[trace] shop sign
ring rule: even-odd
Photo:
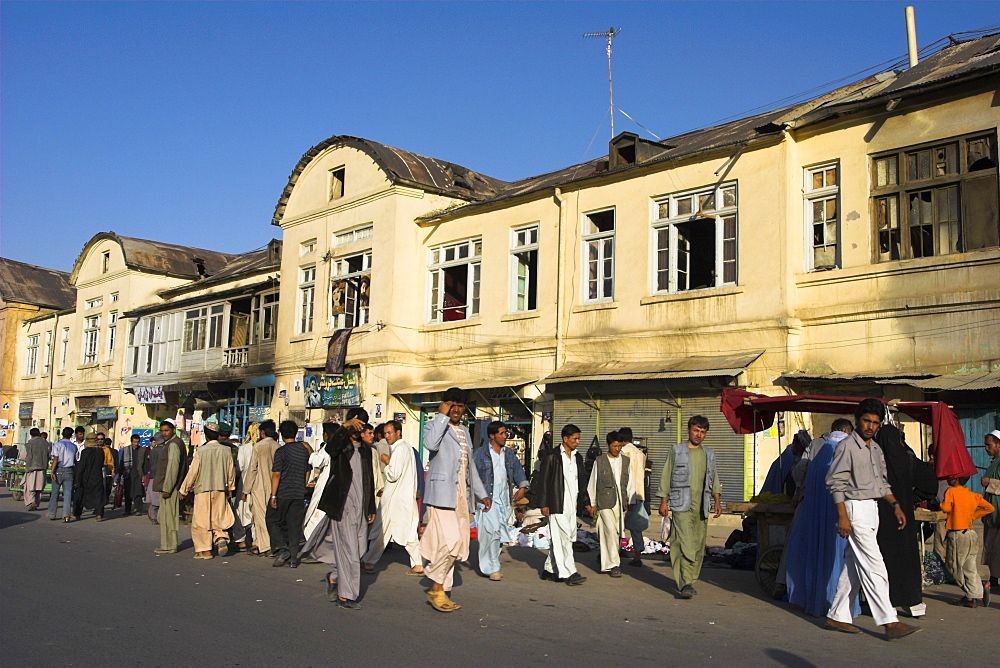
[[[360,404],[360,392],[358,382],[358,371],[350,370],[340,374],[310,374],[304,375],[305,407],[310,408],[355,406]]]
[[[270,406],[252,406],[247,408],[247,418],[252,422],[261,422],[270,418]]]
[[[117,415],[118,411],[117,407],[97,407],[94,409],[96,418],[99,421],[113,421],[117,420]]]
[[[21,402],[19,405],[19,419],[31,419],[33,412],[33,402]]]
[[[133,392],[139,404],[166,404],[162,386],[144,386],[142,387],[134,387]]]
[[[140,439],[140,447],[151,447],[154,430],[150,428],[136,428],[132,429],[132,435],[139,435]]]

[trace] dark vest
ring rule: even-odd
[[[619,457],[622,463],[621,481],[615,481],[609,456],[603,455],[596,460],[596,469],[597,473],[595,506],[598,510],[613,509],[616,504],[616,493],[623,510],[627,505],[628,499],[626,498],[630,472],[630,458],[626,456]]]

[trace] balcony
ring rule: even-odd
[[[249,350],[249,346],[229,348],[224,350],[223,367],[242,367],[248,365]]]

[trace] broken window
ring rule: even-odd
[[[256,295],[253,299],[252,312],[251,343],[257,343],[275,340],[276,333],[279,297],[277,291],[268,294]]]
[[[608,209],[584,215],[583,224],[583,244],[585,276],[584,287],[584,302],[612,301],[614,297],[614,258],[615,236],[615,209]]]
[[[666,293],[712,288],[736,284],[738,276],[737,186],[734,181],[719,186],[668,196],[654,202],[654,215],[653,228],[655,244],[653,261],[655,269],[653,292]]]
[[[804,197],[805,203],[806,235],[810,240],[806,258],[806,271],[814,271],[832,269],[840,266],[839,247],[840,229],[839,206],[839,167],[836,162],[805,169]]]
[[[183,335],[183,352],[190,352],[221,347],[222,341],[222,320],[224,308],[222,304],[209,307],[204,307],[185,311],[185,317]]]
[[[537,278],[538,238],[539,228],[537,224],[525,227],[514,229],[511,254],[512,278],[513,283],[511,308],[512,312],[523,312],[532,311],[537,308]]]
[[[479,238],[429,249],[429,260],[430,281],[429,288],[429,322],[445,322],[465,320],[479,315],[482,241]]]
[[[334,260],[331,282],[331,328],[350,328],[368,324],[369,318],[370,284],[372,253],[370,251]]]
[[[996,134],[990,133],[956,138],[923,146],[911,147],[872,157],[873,187],[873,215],[876,237],[878,262],[944,255],[1000,245],[1000,222],[997,179]]]
[[[329,201],[332,201],[344,197],[345,177],[345,168],[342,166],[329,171]]]

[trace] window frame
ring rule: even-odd
[[[670,193],[651,198],[650,204],[651,226],[651,238],[650,288],[653,295],[678,294],[712,290],[739,285],[739,181],[734,179],[717,184]],[[711,220],[714,227],[714,285],[698,287],[678,288],[679,276],[684,273],[689,283],[691,274],[690,251],[686,251],[688,262],[682,270],[679,254],[678,226],[700,221]],[[667,252],[667,269],[659,269],[659,255]],[[732,263],[734,279],[726,281],[726,265]],[[667,279],[667,288],[660,288],[660,277],[665,271]],[[733,246],[732,259],[726,260],[727,243]],[[662,231],[667,233],[667,244],[665,248],[660,245]],[[726,194],[730,190],[733,194],[733,204],[726,205]],[[734,235],[727,236],[726,226],[731,219]],[[661,215],[664,204],[667,208],[667,217]],[[717,202],[722,202],[721,208],[714,208]],[[713,208],[701,208],[708,203]]]
[[[509,286],[510,302],[509,307],[511,313],[529,313],[538,310],[537,299],[537,290],[540,226],[538,222],[532,223],[511,228]],[[524,290],[522,295],[520,282],[522,278],[519,271],[522,266],[526,266],[518,256],[534,253],[534,272],[529,268],[526,273]],[[522,244],[520,238],[525,233],[527,237]],[[534,296],[535,305],[531,308],[531,300]],[[520,304],[522,299],[524,304],[523,309]]]
[[[109,362],[113,361],[116,343],[116,335],[118,316],[118,310],[108,312],[108,329],[107,352],[107,361]]]
[[[299,267],[296,332],[301,335],[312,333],[314,329],[315,313],[315,293],[317,273],[317,264]]]
[[[871,259],[874,264],[910,260],[922,257],[942,257],[984,248],[994,248],[999,241],[996,230],[992,231],[992,244],[969,248],[969,237],[977,238],[977,233],[970,234],[969,219],[973,214],[966,192],[972,182],[993,176],[995,207],[1000,206],[1000,188],[995,183],[998,172],[998,140],[996,127],[982,130],[901,147],[868,155],[869,181],[870,231],[872,240]],[[971,142],[986,138],[992,151],[993,168],[969,170],[969,147]],[[926,175],[911,174],[910,157],[927,154]],[[955,144],[954,171],[935,174],[937,166],[943,164],[947,171],[949,159],[947,148]],[[948,190],[947,200],[953,202],[955,218],[942,217],[942,198]],[[916,252],[915,228],[930,228],[930,236],[920,235],[920,252]],[[927,204],[915,210],[909,204],[915,195]],[[931,216],[929,221],[914,223],[914,216],[918,212]],[[935,162],[934,152],[941,149],[945,151],[943,163]],[[925,253],[923,243],[929,241],[933,250]],[[947,236],[948,250],[942,251],[942,239]],[[883,163],[886,183],[880,185]],[[946,226],[951,230],[946,236],[943,231]],[[929,194],[930,200],[923,200],[923,194]],[[920,170],[919,160],[913,166]],[[890,182],[889,176],[894,176],[895,182]]]
[[[35,333],[27,336],[25,371],[25,376],[32,376],[37,374],[38,351],[40,343],[40,334]]]
[[[346,165],[341,165],[328,170],[328,201],[331,202],[344,198],[346,191]]]
[[[275,341],[277,337],[277,322],[280,299],[278,290],[254,295],[251,308],[251,328],[250,343],[254,344]],[[264,336],[264,329],[268,319],[270,323],[270,336]],[[265,312],[270,316],[264,317]]]
[[[373,238],[374,226],[372,222],[361,226],[333,233],[332,247],[338,247],[344,246]]]
[[[330,308],[328,322],[329,329],[350,328],[364,326],[370,322],[370,286],[373,249],[368,249],[347,254],[331,259],[331,266],[329,286],[329,300]],[[360,279],[367,276],[369,289],[367,299],[362,299],[358,309],[358,323],[353,322],[353,308],[349,305],[356,302],[358,298],[356,293],[357,289],[348,279],[356,278]],[[334,285],[343,281],[354,294],[345,293],[344,298],[345,312],[334,312]],[[356,271],[344,271],[342,263],[361,257],[361,269]]]
[[[70,328],[65,326],[62,330],[60,342],[60,363],[59,372],[66,372],[68,361],[68,357],[70,333]]]
[[[481,306],[481,288],[482,236],[445,243],[429,248],[427,257],[428,267],[427,302],[426,318],[429,324],[464,322],[479,317]],[[444,306],[446,275],[447,270],[466,265],[466,300],[463,306],[448,307]],[[446,319],[443,313],[450,308],[454,310],[465,309],[464,318]],[[454,256],[451,260],[447,259],[448,252],[454,249]],[[463,247],[466,254],[462,255]]]
[[[86,366],[99,363],[101,316],[99,313],[94,315],[85,317],[82,344],[81,365]]]
[[[581,301],[585,304],[592,304],[613,302],[615,298],[615,266],[617,223],[617,212],[615,206],[593,209],[581,214],[581,292]],[[593,223],[591,216],[611,211],[614,217],[613,228],[609,231],[586,232],[587,226]],[[597,272],[593,280],[590,275],[590,249],[592,244],[596,244],[597,254],[596,262]],[[597,288],[596,297],[591,297],[589,290],[591,281],[595,282]],[[604,294],[604,286],[610,280],[610,294]],[[610,260],[610,276],[603,273]],[[606,255],[607,246],[605,242],[610,241],[610,256]]]
[[[842,267],[842,228],[840,191],[841,175],[839,158],[803,167],[803,204],[805,271],[810,272],[838,269]],[[816,267],[815,260],[816,251],[815,234],[814,206],[816,202],[834,201],[835,215],[832,220],[836,236],[836,241],[832,245],[825,239],[824,247],[834,246],[834,263],[830,266]],[[825,182],[825,174],[831,169],[835,171],[836,184],[829,186]],[[818,188],[813,187],[813,177],[817,174],[823,174],[824,185]],[[832,219],[827,218],[824,225]]]

